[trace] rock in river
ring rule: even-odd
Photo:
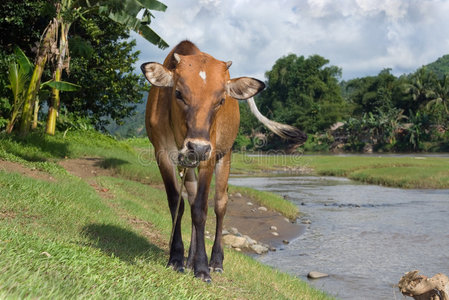
[[[312,271],[308,273],[307,277],[311,279],[317,279],[326,277],[330,276],[328,274],[319,272],[317,271]]]
[[[269,249],[266,247],[259,244],[253,244],[255,245],[251,245],[250,248],[255,252],[260,255],[264,253],[268,252]]]
[[[229,245],[234,248],[243,248],[248,247],[248,243],[246,239],[247,238],[231,235],[227,235],[223,237],[223,240],[224,244]]]

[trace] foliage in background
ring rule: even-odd
[[[267,72],[267,87],[257,99],[260,110],[267,116],[281,122],[295,125],[308,133],[309,139],[303,147],[305,151],[319,152],[338,151],[446,151],[449,147],[449,74],[441,73],[449,67],[448,55],[427,66],[420,68],[414,73],[397,77],[392,74],[390,69],[384,69],[378,75],[352,79],[338,83],[339,71],[337,67],[325,67],[328,61],[318,56],[312,56],[307,59],[292,54],[278,60],[271,71]],[[268,133],[250,114],[245,105],[241,105],[241,126],[234,149],[266,150],[273,148],[287,149],[289,144]],[[266,145],[261,148],[253,141],[262,135],[265,139]],[[433,73],[436,68],[440,73]]]
[[[90,24],[81,20],[73,25],[72,30],[73,37],[71,41],[72,52],[71,67],[69,79],[79,83],[83,88],[74,93],[61,95],[63,107],[75,116],[89,118],[97,129],[104,129],[106,125],[112,121],[118,124],[123,123],[123,119],[134,114],[135,105],[142,101],[141,92],[147,90],[143,76],[134,72],[134,65],[138,58],[139,52],[133,50],[136,41],[128,41],[128,32],[123,26],[112,23],[107,17],[97,16],[92,18],[96,26],[96,31],[92,34]]]
[[[25,102],[20,112],[21,132],[25,135],[29,130],[33,113],[37,117],[40,106],[38,100],[38,92],[42,76],[49,76],[44,73],[46,64],[51,62],[54,82],[60,82],[65,69],[69,75],[70,58],[69,53],[69,41],[72,37],[70,28],[77,22],[82,22],[90,38],[106,49],[89,49],[88,42],[79,35],[75,36],[75,44],[80,47],[75,47],[81,57],[88,57],[95,53],[89,50],[97,50],[107,54],[113,53],[109,58],[116,58],[115,62],[109,63],[111,59],[103,57],[97,58],[95,67],[105,67],[102,73],[106,73],[106,78],[99,78],[103,84],[110,80],[109,90],[104,91],[101,99],[83,99],[94,104],[92,109],[84,112],[94,119],[96,126],[100,128],[104,125],[101,118],[105,112],[115,121],[129,115],[133,107],[117,103],[117,93],[124,97],[124,102],[136,102],[140,99],[129,99],[142,91],[142,81],[139,76],[132,74],[132,65],[137,59],[137,53],[130,53],[135,42],[119,42],[119,38],[127,38],[128,30],[133,30],[137,32],[150,42],[161,48],[169,46],[149,27],[153,16],[150,11],[155,10],[164,11],[167,6],[156,0],[149,0],[145,1],[129,0],[122,1],[106,0],[91,1],[73,0],[47,1],[43,0],[27,1],[13,1],[7,0],[2,3],[2,10],[0,14],[0,29],[2,36],[7,36],[7,31],[13,32],[17,27],[27,32],[20,34],[20,38],[31,37],[27,41],[29,48],[36,43],[37,52],[34,71],[27,92]],[[60,105],[59,86],[50,85],[52,89],[52,95],[47,105],[49,109],[47,125],[47,133],[54,134],[55,122]],[[102,41],[103,35],[102,29],[97,18],[109,19],[107,24],[115,25],[120,32],[116,34],[112,48]],[[0,124],[5,123],[7,113],[11,108],[12,100],[5,97],[0,100],[0,107],[1,113]],[[5,42],[2,46],[0,57],[5,58],[0,64],[8,64],[12,60],[9,56],[14,38]],[[31,22],[42,26],[38,28],[23,26]],[[97,108],[103,105],[110,105],[104,110],[98,112]],[[31,9],[34,13],[21,14]],[[37,122],[33,122],[33,128],[37,126]],[[28,15],[34,18],[23,19]],[[91,78],[98,78],[95,74]]]
[[[437,78],[441,78],[445,75],[449,74],[449,55],[444,55],[436,60],[435,62],[431,63],[426,66],[428,70],[433,72],[434,73],[439,77]]]
[[[277,121],[295,126],[308,132],[322,131],[340,119],[345,113],[346,104],[341,94],[339,84],[339,79],[341,75],[341,71],[338,67],[332,66],[327,66],[328,60],[318,55],[314,55],[307,58],[291,54],[277,60],[271,71],[266,72],[267,83],[267,87],[260,95],[257,99],[261,112]]]

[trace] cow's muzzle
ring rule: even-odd
[[[186,141],[183,149],[179,152],[178,159],[178,164],[183,167],[189,167],[187,168],[197,167],[201,161],[204,161],[210,158],[211,152],[211,146],[209,142],[201,141]]]

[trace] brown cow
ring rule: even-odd
[[[307,136],[294,127],[284,125],[268,120],[259,113],[252,98],[265,87],[264,83],[256,79],[245,77],[230,79],[229,70],[231,63],[220,61],[201,51],[191,42],[183,41],[170,52],[162,65],[154,62],[144,63],[141,67],[143,73],[153,86],[150,91],[146,108],[146,127],[149,139],[154,146],[158,165],[164,182],[173,222],[175,217],[179,191],[176,174],[176,168],[187,168],[185,186],[191,207],[192,229],[190,249],[186,264],[188,268],[193,268],[195,276],[207,282],[211,282],[210,271],[223,272],[222,226],[228,198],[227,193],[227,183],[230,170],[231,149],[238,132],[240,118],[238,100],[248,99],[251,109],[258,119],[277,134],[285,138],[290,138],[301,144]],[[207,213],[209,187],[215,170],[215,200],[216,228],[215,239],[209,264],[206,254],[204,236]],[[168,265],[180,272],[184,271],[184,248],[181,235],[181,220],[184,210],[184,201],[181,201],[171,247]],[[198,167],[198,175],[194,172]]]

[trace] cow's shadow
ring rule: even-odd
[[[132,264],[135,262],[136,258],[148,259],[161,262],[166,260],[165,254],[163,250],[157,246],[149,242],[143,237],[127,229],[117,226],[117,225],[93,223],[86,226],[82,229],[82,234],[91,240],[89,246],[97,248],[109,256],[115,256],[122,260]]]
[[[110,157],[112,158],[106,158],[102,160],[97,162],[95,165],[102,168],[107,169],[112,169],[117,168],[121,166],[129,163],[128,161],[116,158]]]

